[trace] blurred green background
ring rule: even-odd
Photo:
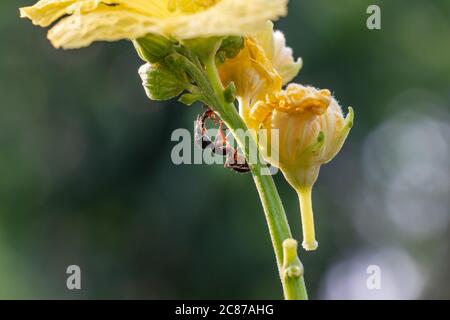
[[[192,132],[194,119],[201,110],[200,106],[186,107],[178,103],[155,103],[146,99],[137,71],[141,63],[129,42],[100,43],[78,51],[54,50],[46,39],[46,31],[18,18],[18,7],[33,4],[34,0],[0,1],[0,253],[0,298],[110,298],[169,299],[184,298],[281,299],[281,290],[264,216],[250,176],[236,174],[219,166],[195,165],[174,165],[171,161],[171,133],[178,128],[187,128]],[[309,253],[300,250],[310,297],[317,299],[395,299],[450,298],[449,204],[450,78],[450,1],[291,0],[289,16],[276,23],[277,28],[283,30],[296,55],[304,58],[304,67],[296,81],[332,90],[343,106],[352,105],[356,112],[356,123],[344,148],[332,163],[323,167],[314,191],[314,199],[319,251]],[[297,197],[280,175],[276,178],[296,239],[301,237]],[[82,271],[82,291],[69,291],[66,287],[67,265],[78,264]],[[371,3],[380,5],[382,12],[382,31],[366,29],[367,8]],[[367,290],[368,265],[378,265],[382,273],[381,290]]]

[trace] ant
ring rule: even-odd
[[[227,158],[223,167],[231,169],[239,173],[249,173],[250,168],[243,155],[239,154],[238,150],[233,148],[228,141],[223,131],[223,121],[217,118],[217,117],[212,109],[209,108],[202,114],[198,116],[195,125],[195,143],[200,146],[203,150],[207,149],[211,149],[215,154],[224,156]],[[219,124],[219,129],[218,138],[213,141],[211,139],[207,134],[206,121],[209,119],[213,120],[215,125]]]

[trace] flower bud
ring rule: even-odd
[[[147,96],[152,100],[160,101],[172,99],[180,95],[185,89],[188,82],[183,76],[176,73],[161,64],[153,64],[147,63],[140,67],[139,71]]]
[[[277,146],[272,146],[270,137],[259,136],[259,143],[263,154],[267,161],[276,167],[280,168],[287,180],[298,193],[301,209],[304,241],[302,246],[307,250],[313,250],[317,248],[314,232],[314,225],[311,201],[311,193],[312,187],[318,177],[320,166],[331,161],[341,148],[353,124],[353,111],[350,107],[348,116],[344,118],[341,108],[328,90],[319,90],[312,87],[306,87],[296,84],[290,84],[286,90],[275,94],[267,95],[265,100],[258,101],[252,108],[250,112],[251,119],[250,124],[253,128],[278,129],[279,139]],[[276,155],[267,153],[277,151]]]
[[[173,52],[174,43],[165,37],[159,35],[153,34],[149,34],[144,37],[133,40],[134,46],[140,58],[145,61],[151,63],[156,63],[161,61],[168,55]]]
[[[289,238],[283,241],[283,277],[293,278],[297,278],[302,276],[304,272],[304,268],[299,259],[297,253],[297,249],[298,245],[297,241],[291,238]]]
[[[223,63],[227,59],[231,59],[235,58],[244,47],[244,39],[243,37],[235,36],[231,36],[223,39],[220,47],[217,54],[217,58],[219,63]]]

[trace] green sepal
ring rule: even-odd
[[[237,56],[239,53],[244,47],[244,38],[240,36],[230,36],[223,39],[220,47],[218,51],[217,56],[218,62],[224,63],[225,59],[231,59]]]
[[[227,103],[233,103],[236,99],[236,94],[237,90],[235,85],[232,81],[224,91],[224,98]]]
[[[153,64],[147,63],[140,67],[139,71],[147,96],[152,100],[160,101],[169,100],[178,96],[184,91],[187,85],[187,80],[182,78],[162,64]]]
[[[209,57],[216,55],[222,43],[222,37],[211,37],[209,38],[200,38],[185,40],[183,44],[190,50],[203,62],[209,59]]]
[[[312,144],[305,148],[301,154],[300,154],[299,158],[305,158],[305,160],[309,161],[310,157],[314,157],[320,150],[324,145],[325,139],[325,135],[323,131],[320,131],[316,139]]]
[[[135,48],[140,58],[145,61],[151,63],[156,63],[160,62],[168,55],[174,52],[175,43],[165,37],[158,35],[153,34],[149,34],[144,37],[136,39],[132,41]]]
[[[198,101],[202,101],[203,100],[203,96],[199,94],[195,94],[187,93],[181,96],[178,101],[188,106],[190,106],[196,102]]]

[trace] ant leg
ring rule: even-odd
[[[239,154],[237,150],[234,150],[234,151],[231,157],[227,156],[227,161],[226,159],[225,167],[233,170],[239,173],[246,173],[250,172],[250,168],[247,162],[244,157]]]
[[[198,116],[195,125],[195,131],[194,135],[195,143],[200,146],[203,150],[209,147],[213,143],[212,141],[206,133],[206,128],[205,123],[207,119],[215,119],[215,117],[214,113],[211,109],[207,109],[203,114]]]
[[[223,132],[223,122],[219,120],[218,121],[216,116],[212,110],[208,108],[204,113],[198,116],[195,125],[195,143],[200,146],[203,150],[210,148],[215,154],[225,156],[226,160],[224,166],[225,167],[240,173],[246,173],[250,171],[249,166],[244,157],[240,155],[236,149],[235,149],[228,143],[227,138]],[[213,120],[215,124],[219,124],[219,129],[218,138],[213,141],[211,139],[207,134],[206,121],[209,119]]]

